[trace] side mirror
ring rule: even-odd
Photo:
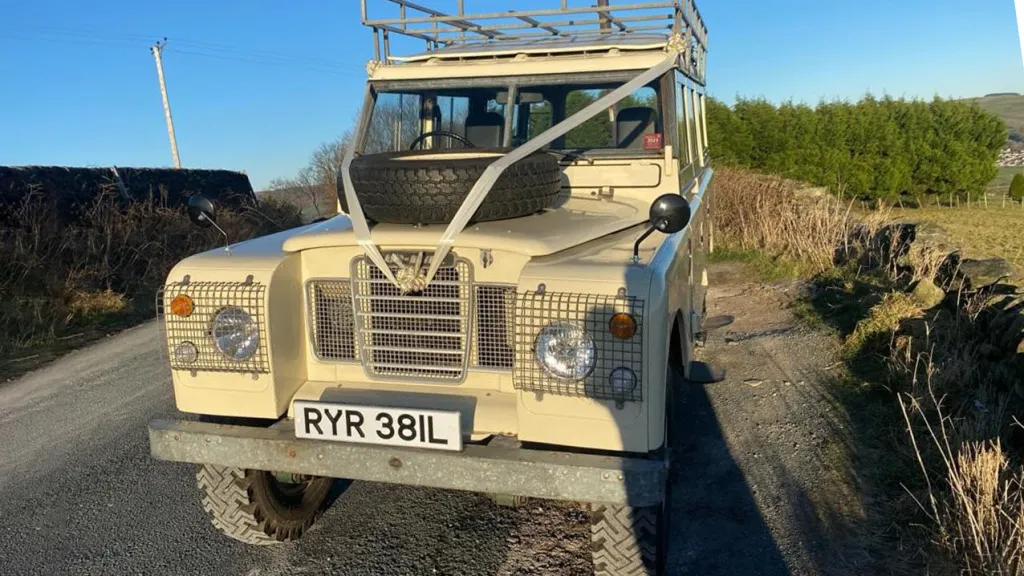
[[[207,228],[214,225],[216,221],[216,213],[214,203],[208,198],[201,195],[195,195],[188,200],[187,211],[190,220],[199,227]]]
[[[202,195],[195,195],[189,199],[187,207],[187,212],[190,219],[193,223],[202,228],[215,227],[225,239],[225,250],[230,256],[230,242],[228,236],[224,230],[216,224],[216,211],[213,202],[208,198]]]
[[[684,229],[689,223],[691,216],[691,209],[688,201],[682,196],[678,194],[666,194],[656,199],[652,205],[649,212],[650,223],[659,231],[666,234],[674,234]]]
[[[649,227],[637,240],[634,246],[632,261],[635,265],[640,262],[639,250],[640,244],[656,230],[665,234],[672,234],[682,231],[689,223],[692,215],[689,203],[684,197],[678,194],[669,193],[661,196],[654,201],[649,211]]]

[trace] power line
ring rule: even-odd
[[[273,65],[324,73],[364,73],[362,69],[341,62],[307,56],[260,51],[244,50],[226,45],[189,40],[176,40],[174,44],[179,44],[185,48],[172,48],[173,52],[195,56],[265,65]],[[85,45],[130,46],[137,46],[143,42],[147,43],[153,36],[124,33],[109,33],[44,26],[15,28],[0,25],[0,38],[30,41],[34,40]]]

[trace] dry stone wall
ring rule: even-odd
[[[237,209],[257,204],[251,183],[245,174],[226,170],[139,168],[86,168],[39,166],[20,167],[0,167],[0,225],[17,225],[15,214],[27,197],[39,196],[63,224],[76,224],[93,201],[103,195],[110,195],[124,202],[155,201],[164,206],[183,207],[191,195],[201,193],[211,198],[226,209]]]

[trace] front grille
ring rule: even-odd
[[[464,378],[469,354],[473,300],[471,296],[472,276],[471,268],[467,260],[455,259],[439,268],[433,280],[422,292],[403,295],[386,277],[382,271],[366,258],[360,257],[353,261],[352,287],[358,347],[364,368],[370,376],[400,379],[458,382]]]
[[[569,293],[538,293],[528,292],[518,294],[515,315],[515,366],[513,378],[514,387],[521,390],[622,401],[642,401],[643,301],[638,298]],[[535,354],[535,345],[542,328],[553,322],[569,322],[583,328],[593,340],[595,348],[595,367],[584,380],[563,379],[555,376],[542,367]],[[628,340],[617,339],[609,332],[609,323],[613,315],[620,312],[630,313],[636,321],[636,334]],[[615,390],[610,383],[611,372],[620,367],[629,368],[636,377],[636,387],[628,391]]]
[[[473,355],[473,366],[481,368],[510,370],[513,365],[513,348],[515,325],[515,316],[516,286],[481,285],[476,287],[476,330]]]
[[[351,281],[345,280],[311,280],[307,285],[308,310],[314,354],[318,359],[326,361],[352,361],[357,359]]]
[[[180,370],[216,372],[244,372],[266,374],[270,370],[264,305],[266,286],[260,283],[248,282],[183,282],[168,284],[159,290],[156,299],[158,320],[164,332],[165,349],[171,368]],[[249,360],[237,361],[229,358],[217,350],[212,341],[210,333],[212,321],[218,312],[228,306],[242,308],[257,325],[260,339],[256,353]],[[188,295],[193,301],[193,311],[187,318],[166,313],[173,299],[179,295]],[[195,361],[187,363],[177,358],[174,352],[176,346],[187,342],[194,345],[198,352]]]

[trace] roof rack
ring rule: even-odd
[[[703,62],[707,47],[707,30],[693,0],[665,0],[615,5],[610,5],[609,0],[597,0],[597,6],[570,6],[568,0],[559,0],[559,7],[548,9],[516,10],[486,13],[465,13],[465,0],[458,0],[458,14],[450,15],[409,0],[372,0],[377,7],[387,2],[398,6],[398,18],[370,18],[368,10],[368,0],[361,0],[363,24],[374,30],[374,60],[386,62],[392,58],[390,36],[395,34],[425,41],[429,53],[448,47],[476,43],[495,43],[552,38],[600,37],[611,34],[659,33],[684,37],[693,48],[695,61]]]

